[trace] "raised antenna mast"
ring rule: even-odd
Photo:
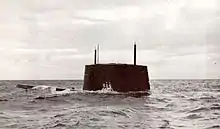
[[[97,54],[97,51],[95,46],[94,55],[94,64],[96,64],[97,56],[96,58]]]
[[[134,65],[136,65],[136,42],[134,42]]]
[[[99,45],[98,43],[97,50],[97,63],[99,63],[99,52],[100,54],[99,49]]]

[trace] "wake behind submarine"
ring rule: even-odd
[[[94,52],[94,64],[90,65],[86,65],[85,68],[84,79],[83,90],[92,91],[96,91],[104,89],[111,89],[112,91],[121,92],[131,92],[142,91],[146,91],[150,90],[150,88],[148,72],[147,66],[137,65],[136,64],[136,44],[134,44],[134,63],[132,64],[117,64],[113,63],[103,64],[99,64],[99,58],[97,58],[97,54],[99,57],[99,46]],[[24,89],[30,89],[35,87],[35,86],[24,84],[17,84],[17,86],[16,87]],[[56,88],[56,91],[62,91],[67,90],[64,88]],[[74,91],[74,88],[70,89]]]

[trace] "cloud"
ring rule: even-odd
[[[138,63],[149,66],[150,77],[155,78],[214,78],[219,77],[220,73],[216,72],[219,65],[213,65],[213,62],[220,62],[219,53],[220,46],[219,42],[220,28],[220,11],[219,6],[220,4],[218,0],[168,0],[170,1],[159,0],[155,1],[143,0],[136,1],[132,0],[104,0],[101,2],[98,0],[91,1],[87,0],[78,1],[70,0],[59,1],[59,0],[38,0],[29,1],[23,0],[19,2],[4,0],[0,2],[1,13],[0,26],[0,49],[1,53],[0,57],[1,61],[0,68],[8,76],[0,75],[3,78],[9,78],[12,73],[14,78],[29,78],[33,79],[46,78],[83,78],[83,73],[84,65],[93,63],[93,50],[96,44],[100,44],[100,61],[104,63],[112,62],[125,63],[132,63],[133,45],[136,41],[138,49]],[[7,73],[6,68],[10,68]],[[202,70],[197,72],[200,68]]]
[[[61,49],[31,49],[17,48],[19,49],[15,49],[11,51],[22,53],[37,53],[35,54],[40,53],[59,53],[74,52],[74,53],[78,52],[78,50],[73,48]]]

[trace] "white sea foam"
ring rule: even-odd
[[[40,85],[33,87],[32,90],[36,90],[40,92],[41,94],[41,95],[45,96],[46,95],[63,95],[72,93],[74,91],[70,91],[72,90],[67,88],[66,89],[62,91],[58,91],[57,92],[56,87],[52,86],[43,85]]]

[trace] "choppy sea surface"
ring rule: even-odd
[[[129,129],[152,129],[160,128],[167,129],[220,129],[220,80],[150,80],[151,88],[147,96],[133,95],[123,94],[111,91],[96,91],[94,92],[82,91],[83,81],[71,80],[54,80],[50,81],[34,80],[30,81],[0,81],[0,128],[5,129],[71,129],[76,128],[83,129],[90,128],[101,129],[106,128],[111,129],[116,128]],[[76,91],[72,92],[55,93],[45,91],[42,89],[26,91],[22,89],[16,88],[16,84],[46,85],[47,86],[68,88],[75,87]]]

